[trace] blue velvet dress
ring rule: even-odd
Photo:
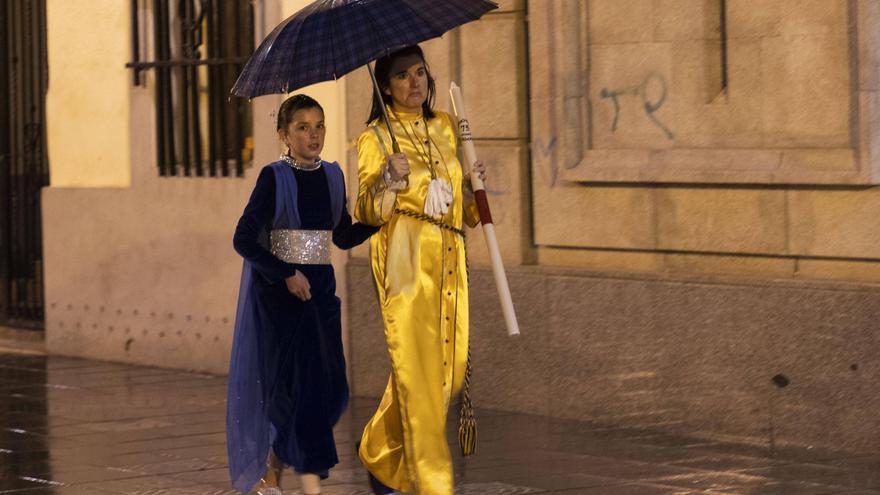
[[[244,261],[230,365],[227,408],[227,443],[231,480],[237,491],[248,492],[265,473],[268,449],[272,448],[279,459],[299,473],[313,473],[325,477],[338,460],[332,429],[347,405],[348,391],[341,335],[340,302],[336,294],[335,274],[332,265],[295,265],[276,258],[268,249],[268,234],[274,229],[333,230],[333,243],[344,250],[361,243],[376,231],[375,227],[352,223],[345,204],[345,189],[341,170],[337,164],[325,162],[316,171],[301,171],[279,160],[263,169],[234,234],[233,245]],[[304,274],[311,285],[311,300],[303,302],[288,291],[285,282],[297,269]]]

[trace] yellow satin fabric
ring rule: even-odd
[[[463,172],[457,156],[457,141],[454,123],[448,114],[437,112],[437,116],[428,122],[428,134],[420,114],[391,114],[393,131],[411,167],[408,187],[396,193],[387,189],[383,176],[386,164],[385,153],[372,124],[361,135],[358,142],[359,190],[354,216],[360,222],[383,227],[371,239],[371,265],[383,319],[392,372],[379,408],[364,430],[359,455],[362,462],[376,478],[397,491],[423,495],[451,495],[453,491],[452,465],[445,433],[445,427],[450,398],[460,391],[466,369],[468,346],[468,295],[464,239],[454,233],[421,220],[393,213],[394,207],[422,213],[431,176],[426,155],[430,145],[435,175],[450,182],[454,193],[454,200],[442,221],[457,228],[476,225],[479,219],[467,184],[463,190]],[[387,153],[393,153],[387,130],[383,124],[379,128]]]

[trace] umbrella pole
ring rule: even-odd
[[[400,153],[401,151],[391,127],[390,120],[387,113],[381,93],[372,65],[369,62],[367,65],[372,81],[375,94],[379,101],[384,121],[392,141],[392,146],[394,153]]]

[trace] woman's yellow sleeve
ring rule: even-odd
[[[396,198],[396,192],[389,189],[386,184],[384,174],[386,159],[385,152],[373,127],[368,127],[361,135],[358,140],[358,170],[359,182],[358,195],[354,212],[355,219],[364,224],[376,226],[380,226],[389,220],[393,211]]]
[[[463,220],[465,224],[472,228],[476,227],[479,223],[480,219],[469,176],[465,176],[462,183],[463,197]]]

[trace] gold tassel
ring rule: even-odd
[[[475,416],[469,390],[470,380],[472,370],[471,365],[471,361],[470,348],[468,348],[468,355],[462,397],[462,403],[460,415],[459,434],[459,441],[463,457],[469,456],[475,453],[477,438],[477,428]]]
[[[470,345],[468,345],[467,361],[462,394],[462,402],[460,414],[459,435],[459,442],[461,449],[462,455],[466,457],[474,454],[476,449],[477,435],[477,428],[473,405],[470,394],[470,382],[472,371]],[[465,251],[465,263],[467,277],[469,281],[469,262]],[[462,231],[462,237],[464,237],[464,231]]]

